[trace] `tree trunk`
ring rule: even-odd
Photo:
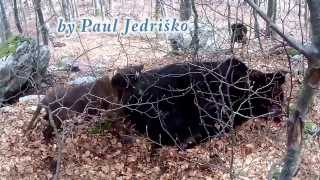
[[[37,0],[33,1],[35,2],[36,11],[38,16],[39,22],[41,28],[40,28],[42,33],[42,37],[44,45],[48,45],[48,32],[46,28],[45,27],[45,23],[43,14],[41,8],[41,0]]]
[[[23,33],[22,28],[20,22],[18,11],[17,6],[17,0],[13,0],[14,8],[14,15],[16,26],[20,34],[22,34]]]
[[[101,12],[102,20],[105,21],[105,8],[103,2],[103,0],[98,0],[100,1],[100,5],[101,5],[100,7],[101,9],[100,8]]]
[[[53,5],[53,4],[52,0],[49,0],[49,4],[50,8],[51,9],[53,14],[56,15],[57,15],[57,14]]]
[[[309,16],[308,5],[306,1],[304,5],[305,9],[304,18],[305,23],[304,27],[305,25],[306,36],[307,34],[306,38],[310,40],[311,40],[311,27],[309,31],[308,29],[310,28],[308,28],[309,24]],[[308,34],[309,32],[309,36]]]
[[[231,17],[230,19],[231,15],[230,2],[230,0],[227,0],[227,4],[228,18],[228,29],[229,35],[230,37],[232,33],[231,30]],[[231,46],[233,46],[232,44]]]
[[[257,16],[257,12],[253,9],[253,13],[254,19],[255,20],[254,24],[255,38],[261,37],[260,36],[260,30]],[[258,0],[254,0],[254,3],[258,5],[259,7],[259,1]]]
[[[71,11],[72,19],[76,18],[75,17],[75,10],[73,5],[73,1],[71,0],[67,0],[68,4],[69,7]]]
[[[70,0],[73,1],[74,9],[75,9],[76,17],[79,17],[79,14],[76,2],[75,0]]]
[[[191,0],[180,0],[180,19],[181,21],[185,21],[189,20],[189,19],[191,15]]]
[[[5,35],[4,32],[5,32],[3,22],[2,23],[2,18],[0,18],[0,41],[1,39],[0,45],[6,41]],[[1,9],[0,12],[1,14]]]
[[[65,21],[69,22],[70,20],[70,15],[68,5],[67,0],[62,0],[62,7],[63,15],[65,19]]]
[[[267,13],[268,17],[272,20],[272,23],[275,23],[276,17],[276,0],[268,0],[268,8]],[[273,36],[274,33],[273,32],[268,23],[266,28],[267,32],[268,37],[269,36]]]
[[[2,21],[4,28],[5,36],[6,40],[11,36],[12,36],[11,28],[8,20],[7,17],[3,2],[4,2],[4,0],[0,0],[0,7],[1,11]]]
[[[94,0],[94,6],[95,12],[95,16],[100,16],[101,14],[101,10],[100,12],[101,7],[100,0]]]
[[[303,143],[304,139],[302,137],[304,125],[304,121],[307,115],[309,105],[314,95],[318,90],[320,82],[320,14],[320,4],[318,0],[307,0],[308,5],[310,13],[310,20],[312,32],[312,44],[309,46],[304,46],[298,43],[291,38],[284,34],[282,32],[270,18],[256,5],[250,0],[244,0],[254,8],[257,12],[270,26],[274,31],[278,34],[291,46],[306,57],[308,61],[308,67],[303,82],[303,86],[299,94],[296,107],[294,111],[290,115],[288,122],[287,129],[287,154],[283,160],[284,164],[280,174],[279,180],[283,180],[292,179],[292,177],[296,171],[298,166]]]
[[[114,9],[114,4],[113,0],[107,0],[108,2],[108,13],[110,17],[113,17]]]
[[[194,14],[194,33],[191,44],[194,45],[194,49],[193,58],[196,59],[198,53],[199,47],[200,49],[199,40],[199,32],[198,17],[198,13],[195,6],[195,0],[191,0],[192,9]]]
[[[159,20],[159,18],[161,13],[161,9],[160,5],[161,7],[160,0],[156,0],[155,16],[155,19],[158,20]]]
[[[25,30],[25,34],[28,35],[29,35],[28,29],[27,26],[27,21],[25,13],[22,2],[22,0],[19,0],[20,7],[21,7],[20,11],[22,15],[24,23]]]

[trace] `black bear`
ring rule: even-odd
[[[250,73],[250,69],[242,62],[236,59],[231,59],[221,62],[198,62],[176,63],[167,65],[161,68],[148,71],[139,74],[134,83],[135,88],[129,91],[124,92],[122,101],[126,106],[125,113],[129,115],[131,122],[140,133],[146,133],[151,140],[157,144],[168,145],[177,144],[183,149],[188,147],[191,141],[197,142],[208,139],[207,137],[218,135],[224,128],[227,132],[232,122],[234,126],[240,125],[252,116],[261,116],[273,109],[281,109],[277,102],[282,102],[283,98],[281,86],[284,82],[284,76],[280,73],[254,73]]]

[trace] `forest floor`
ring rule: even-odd
[[[283,118],[282,124],[278,125],[259,119],[252,119],[236,129],[235,144],[231,143],[231,134],[225,134],[208,142],[200,144],[193,148],[186,151],[180,151],[175,147],[164,147],[154,152],[150,152],[150,143],[144,138],[136,138],[133,144],[125,144],[107,131],[100,134],[93,134],[92,130],[96,124],[78,119],[79,123],[65,141],[63,151],[63,159],[60,179],[203,179],[207,180],[214,179],[230,179],[230,163],[232,159],[236,179],[266,179],[267,175],[272,164],[277,162],[283,158],[286,152],[286,131],[285,126],[288,118]],[[157,41],[144,38],[124,38],[119,41],[119,37],[97,34],[82,34],[81,38],[75,37],[69,38],[59,37],[57,41],[66,43],[65,47],[55,48],[51,47],[51,64],[57,64],[62,58],[75,59],[80,63],[81,71],[71,76],[66,73],[56,72],[49,72],[56,76],[54,86],[64,86],[69,77],[73,78],[86,75],[91,69],[85,64],[104,64],[111,69],[127,65],[145,64],[146,69],[159,66],[173,62],[181,61],[181,58],[160,58],[165,54],[161,46]],[[30,101],[26,103],[17,103],[13,105],[14,111],[8,112],[0,112],[0,145],[0,179],[52,179],[55,170],[58,151],[58,147],[56,143],[45,145],[43,141],[41,132],[44,126],[38,124],[29,135],[24,136],[22,129],[30,120],[33,114],[25,108],[38,102]],[[240,59],[247,63],[249,67],[261,70],[265,72],[271,72],[280,69],[289,70],[287,57],[283,54],[277,55],[263,55],[256,41],[250,41],[249,46],[250,53],[245,57]],[[316,179],[320,177],[320,150],[317,142],[315,138],[305,142],[301,156],[300,170],[294,179]],[[288,74],[285,89],[286,98],[289,98],[291,88],[290,108],[296,101],[298,92],[301,87],[302,76],[292,76]],[[317,93],[314,99],[314,103],[308,115],[307,121],[320,124],[320,97]],[[264,49],[270,48],[270,40],[261,38]],[[83,55],[87,49],[92,49],[87,54]],[[48,86],[47,91],[52,88]]]

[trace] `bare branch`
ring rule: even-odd
[[[302,54],[309,58],[311,58],[311,56],[309,55],[313,54],[312,52],[316,53],[318,51],[314,48],[309,47],[308,49],[294,41],[291,37],[284,34],[282,32],[277,26],[276,24],[272,22],[270,18],[260,9],[258,5],[257,5],[251,0],[245,0],[251,7],[255,9],[258,14],[266,21],[270,28],[271,28],[289,44],[298,51]]]

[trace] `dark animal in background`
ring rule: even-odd
[[[250,70],[244,63],[236,59],[229,59],[223,62],[198,62],[169,64],[161,68],[140,73],[137,77],[132,90],[124,92],[122,101],[126,106],[124,109],[126,114],[128,114],[131,122],[140,133],[146,133],[151,140],[156,144],[167,145],[178,145],[182,149],[190,147],[194,144],[208,139],[208,137],[217,136],[224,128],[226,132],[231,128],[230,117],[233,111],[238,113],[233,118],[233,127],[240,125],[252,116],[259,116],[273,108],[274,110],[282,108],[273,101],[283,101],[282,90],[280,87],[284,82],[284,75],[277,73],[273,73],[254,75],[247,74]],[[267,86],[264,88],[274,90],[266,92],[259,89],[262,86]],[[253,85],[253,90],[257,92],[251,94],[247,89]],[[267,79],[275,75],[275,79]],[[216,127],[217,123],[220,128]],[[190,144],[191,141],[195,142]]]
[[[72,115],[76,114],[83,113],[90,115],[98,115],[103,110],[107,110],[111,108],[109,107],[116,108],[115,103],[116,105],[118,95],[116,90],[111,86],[110,77],[104,76],[94,82],[73,87],[65,87],[59,88],[48,93],[45,98],[42,99],[40,104],[38,104],[36,109],[30,122],[28,126],[25,130],[25,133],[32,128],[34,122],[39,115],[42,108],[41,104],[46,106],[50,108],[54,122],[57,128],[60,128],[63,120],[69,119]],[[43,135],[47,143],[53,135],[53,127],[49,124],[43,131]],[[46,107],[46,113],[43,118],[49,122],[49,112]],[[107,115],[111,117],[114,117],[114,112],[108,112]]]
[[[235,42],[243,44],[242,45],[240,55],[243,56],[244,54],[245,48],[247,44],[248,40],[247,33],[247,28],[244,24],[240,23],[235,23],[231,25],[232,34],[231,39],[231,44],[232,46],[231,51],[234,52],[234,46]]]

